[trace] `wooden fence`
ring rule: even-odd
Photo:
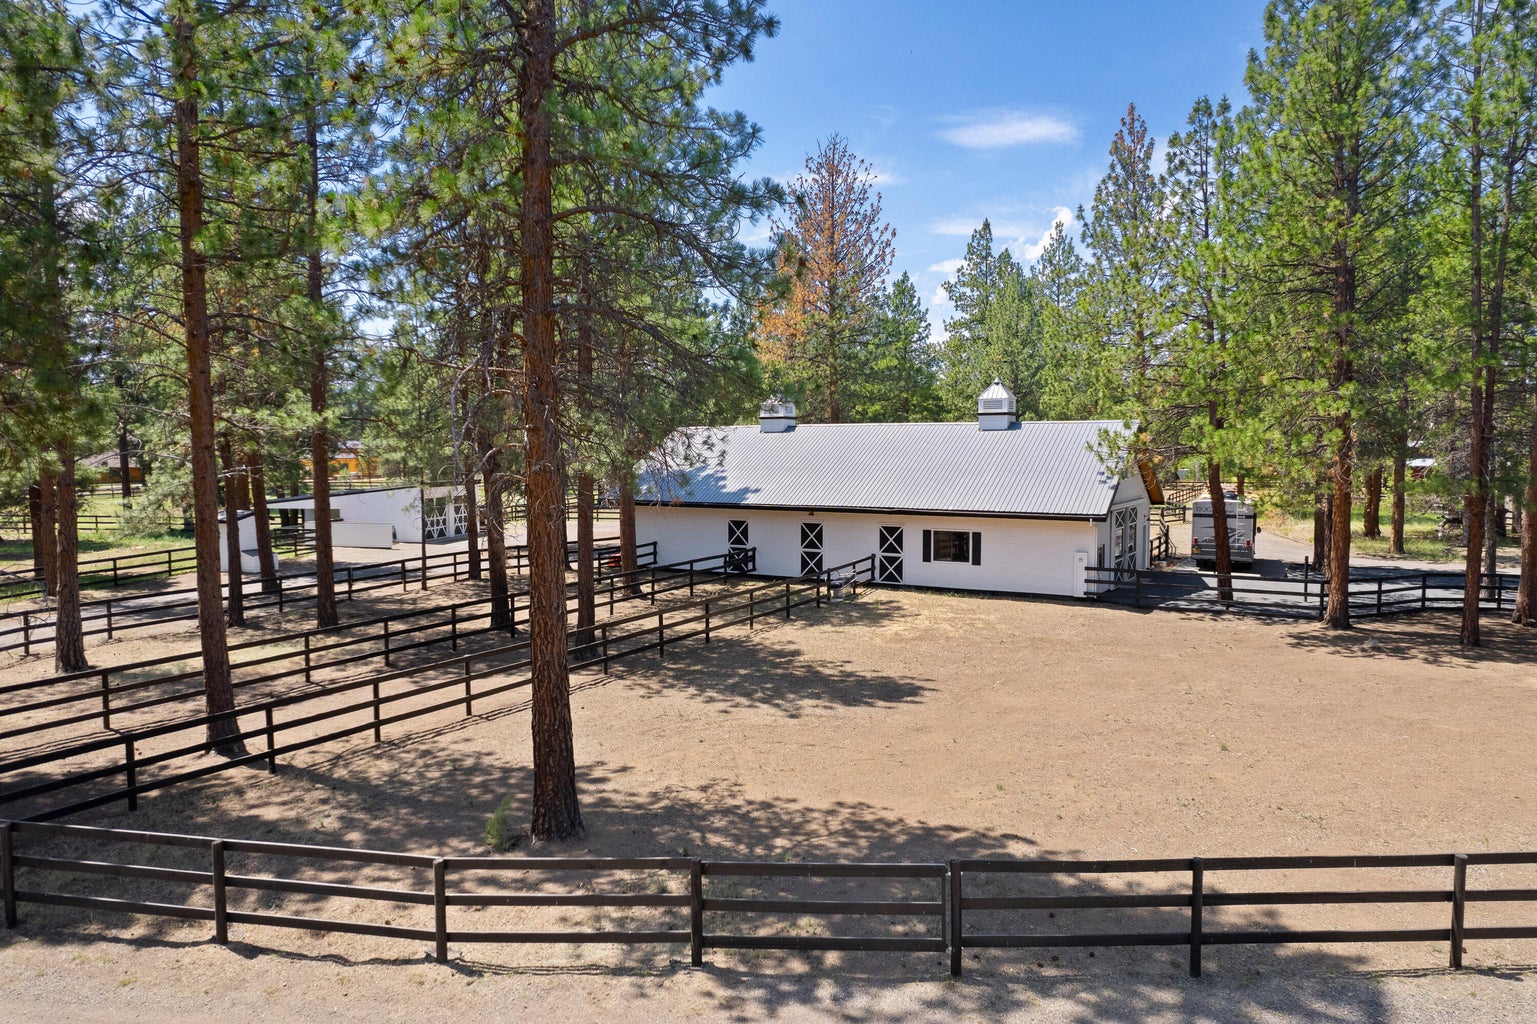
[[[314,672],[377,660],[390,669],[392,657],[434,644],[447,643],[457,652],[460,638],[491,631],[492,608],[488,598],[407,611],[346,623],[325,629],[311,629],[230,645],[231,653],[252,653],[256,656],[231,663],[236,671],[283,663],[288,666],[259,676],[243,675],[232,682],[237,690],[285,679],[312,685]],[[24,702],[0,708],[0,720],[47,710],[64,712],[41,722],[0,731],[0,740],[15,740],[99,720],[103,729],[112,729],[112,717],[170,704],[202,704],[201,669],[154,673],[163,666],[179,664],[197,655],[182,653],[0,686],[0,701],[26,693]],[[616,605],[644,599],[655,605],[657,597],[686,588],[692,598],[697,575],[718,571],[731,555],[722,554],[610,575],[596,596],[600,605],[606,599],[610,615]],[[527,598],[527,590],[510,593],[511,609],[506,631],[514,636],[527,615],[520,618],[517,598]],[[567,611],[575,611],[577,583],[567,584]],[[199,681],[196,687],[169,693],[162,692],[166,686]],[[100,704],[88,711],[70,713],[71,706]],[[360,631],[365,635],[343,638],[337,634]],[[302,668],[290,664],[302,658]],[[357,652],[358,647],[378,648]]]
[[[1142,570],[1097,566],[1086,569],[1087,595],[1114,602],[1129,603],[1136,607],[1164,607],[1178,610],[1229,611],[1298,618],[1321,618],[1327,604],[1327,580],[1315,574],[1281,578],[1262,577],[1252,573],[1231,573],[1224,585],[1214,573],[1198,573],[1185,570]],[[1370,617],[1430,610],[1461,610],[1465,580],[1461,573],[1420,571],[1357,576],[1350,580],[1349,601],[1352,616]],[[1481,578],[1479,603],[1484,610],[1502,612],[1511,609],[1520,577],[1503,573]]]
[[[196,587],[156,593],[148,604],[142,596],[81,601],[83,637],[103,635],[109,640],[121,633],[158,626],[168,622],[195,620],[197,616]],[[454,582],[468,577],[469,551],[452,551],[339,568],[333,578],[341,596],[349,600],[357,593],[397,586],[406,591],[413,580],[425,589],[428,579],[445,577]],[[280,613],[291,603],[314,600],[317,587],[313,573],[301,573],[245,578],[243,600],[246,611],[275,606]],[[0,651],[19,649],[31,655],[33,648],[51,643],[51,636],[35,637],[37,629],[52,626],[52,612],[26,611],[0,613]],[[508,568],[515,572],[527,566],[526,545],[507,548]],[[607,566],[617,549],[603,548],[593,553],[601,574],[607,577],[616,572]],[[637,560],[648,566],[656,560],[656,542],[637,544]],[[275,582],[275,590],[255,589]],[[126,615],[137,615],[136,619],[122,621]]]
[[[431,942],[436,960],[448,961],[450,943],[688,945],[692,964],[700,965],[706,949],[891,951],[949,952],[949,972],[960,977],[966,950],[1185,946],[1190,975],[1200,976],[1203,948],[1217,945],[1447,943],[1450,968],[1461,968],[1467,941],[1537,938],[1537,924],[1469,925],[1469,906],[1537,902],[1537,888],[1474,887],[1469,868],[1537,865],[1535,852],[1409,855],[1253,857],[1083,861],[978,859],[923,863],[722,862],[695,857],[557,858],[442,856],[16,821],[0,822],[0,875],[6,928],[18,927],[20,904],[48,905],[212,922],[214,942],[227,943],[231,923]],[[1206,920],[1207,908],[1438,904],[1445,908],[1444,925],[1416,928],[1320,929],[1212,927]],[[1410,889],[1327,889],[1240,891],[1214,888],[1211,876],[1263,871],[1310,872],[1327,869],[1375,876],[1388,869],[1448,869],[1444,885]],[[598,927],[548,930],[469,927],[466,911],[493,908],[561,908],[599,916]],[[1067,927],[1072,913],[1152,909],[1183,915],[1180,928],[1088,932]],[[303,896],[311,906],[327,898],[382,904],[384,921],[301,916],[280,910],[283,895]],[[63,880],[81,875],[127,879],[181,892],[153,900],[65,890]],[[1174,876],[1188,883],[1164,892],[1078,893],[1083,879],[1132,874]],[[801,879],[803,893],[763,899],[713,891],[712,879]],[[382,867],[390,884],[362,885],[277,873],[294,860],[338,865],[348,879]],[[829,880],[891,880],[903,888],[880,899],[826,899]],[[1069,881],[1047,895],[995,895],[997,881],[1024,877]],[[154,847],[195,851],[202,865],[188,868],[142,863]],[[617,909],[629,914],[656,911],[640,928],[603,927],[601,913]],[[650,892],[614,884],[614,874],[647,872]],[[251,911],[229,895],[243,891],[265,893],[267,910]],[[228,869],[234,856],[267,869],[237,873]],[[58,843],[86,849],[88,856],[52,856]],[[572,891],[551,892],[542,882],[552,878]],[[814,933],[808,925],[845,930]]]
[[[382,742],[382,727],[447,710],[461,709],[468,718],[478,703],[529,686],[530,677],[499,681],[530,665],[528,640],[413,667],[325,685],[252,703],[228,712],[180,719],[0,762],[0,777],[120,749],[123,756],[0,792],[0,805],[13,804],[121,778],[121,786],[29,815],[42,821],[121,801],[136,810],[138,795],[247,765],[263,763],[274,772],[279,756],[371,731],[375,743]],[[699,637],[708,643],[719,630],[780,614],[789,619],[794,609],[826,601],[831,580],[851,573],[863,581],[873,578],[874,555],[828,569],[820,576],[769,583],[674,607],[599,622],[589,643],[578,629],[568,630],[567,647],[575,657],[607,673],[612,662]],[[188,759],[197,759],[208,750],[207,728],[218,722],[235,722],[237,732],[231,740],[259,749],[147,779],[145,771]],[[280,742],[281,733],[323,726],[322,732]],[[145,752],[150,741],[171,741],[176,746]],[[335,699],[343,701],[310,711],[310,706]],[[494,684],[476,691],[475,683],[494,680]],[[384,690],[387,683],[400,684],[392,693]]]

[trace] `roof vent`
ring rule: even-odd
[[[775,397],[760,404],[760,430],[764,433],[778,433],[794,430],[796,423],[796,408],[793,402],[786,401],[781,397]]]
[[[1017,421],[1017,397],[1003,385],[1000,379],[995,378],[991,385],[978,398],[978,413],[979,425],[982,430],[1007,430]]]

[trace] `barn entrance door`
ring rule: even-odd
[[[875,575],[877,582],[899,584],[903,582],[903,528],[899,526],[879,526],[879,533]]]
[[[800,562],[801,576],[819,575],[823,569],[823,524],[815,522],[802,522],[800,529],[801,557]]]

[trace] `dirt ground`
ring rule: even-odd
[[[706,646],[696,642],[623,664],[609,676],[574,674],[572,698],[586,837],[533,855],[694,855],[720,859],[930,861],[959,857],[1174,857],[1264,854],[1363,854],[1537,849],[1537,788],[1530,733],[1537,718],[1537,634],[1491,623],[1487,648],[1464,655],[1450,618],[1404,618],[1334,635],[1314,625],[1136,611],[1085,604],[869,589],[857,599]],[[428,963],[421,943],[233,925],[231,946],[213,945],[207,923],[154,922],[25,904],[21,929],[0,938],[0,1000],[21,1020],[190,1020],[237,1014],[251,1020],[444,1020],[499,1011],[553,1021],[649,1019],[1159,1021],[1528,1021],[1537,1018],[1537,941],[1469,942],[1467,971],[1447,972],[1445,944],[1210,948],[1203,979],[1187,979],[1180,949],[969,952],[965,980],[948,982],[941,954],[760,954],[713,951],[693,970],[682,948],[456,946],[451,965]],[[247,771],[144,799],[139,812],[101,811],[90,822],[115,827],[449,854],[482,854],[486,817],[509,795],[521,821],[531,788],[527,709],[400,726],[378,747],[361,742],[298,754],[276,775]],[[1208,912],[1208,927],[1443,927],[1447,909],[1437,906]],[[1448,886],[1441,870],[1207,878],[1213,889],[1444,887]],[[1158,878],[1060,880],[1055,891],[1154,891]],[[1537,869],[1473,869],[1471,885],[1537,888]],[[319,900],[294,912],[379,921],[391,908]],[[1531,919],[1532,905],[1477,904],[1469,925]],[[531,915],[490,912],[459,927],[529,926]],[[394,923],[421,922],[420,908],[400,908]],[[1157,911],[1117,919],[1158,927]]]

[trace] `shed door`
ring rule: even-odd
[[[800,541],[801,545],[800,576],[819,575],[823,570],[823,524],[818,522],[803,522],[800,526]]]
[[[876,578],[879,583],[903,583],[903,528],[899,526],[879,526],[879,532],[876,571]]]

